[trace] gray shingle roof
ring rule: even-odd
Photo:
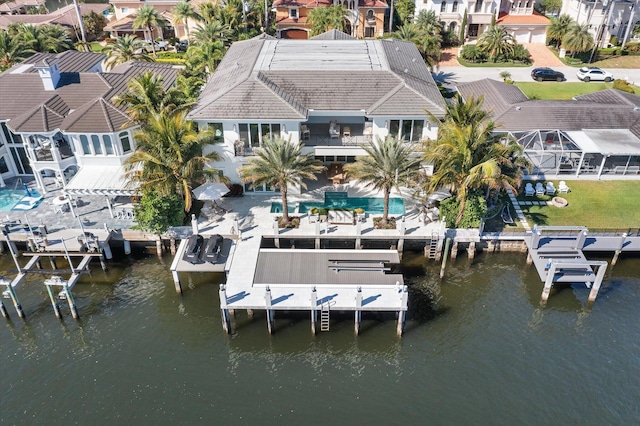
[[[0,105],[0,120],[8,120],[8,126],[15,131],[24,132],[47,132],[57,129],[72,132],[90,132],[103,133],[117,131],[128,119],[122,109],[110,102],[113,97],[123,92],[131,79],[147,71],[151,71],[162,76],[165,90],[173,85],[179,71],[171,65],[165,64],[135,62],[126,64],[106,73],[84,72],[94,66],[97,60],[105,56],[82,52],[68,51],[60,54],[37,54],[26,60],[26,65],[40,63],[45,60],[49,63],[56,61],[61,72],[59,83],[54,91],[45,91],[40,76],[30,68],[25,68],[24,63],[0,74],[0,91],[2,98]]]
[[[204,89],[197,106],[188,114],[191,119],[259,119],[266,118],[305,119],[309,110],[364,111],[368,115],[400,116],[411,115],[425,116],[425,108],[438,117],[444,114],[445,102],[414,44],[409,42],[384,40],[348,40],[336,41],[332,39],[300,40],[263,40],[255,39],[234,43]],[[257,85],[244,83],[258,81],[274,95],[272,97]]]
[[[630,129],[635,135],[640,137],[640,111],[633,110],[640,97],[611,89],[577,97],[573,100],[530,100],[515,86],[492,80],[486,79],[474,82],[461,84],[457,88],[463,98],[483,96],[485,109],[492,111],[492,118],[498,125],[500,129],[512,131],[526,131],[540,129],[578,130],[587,129]]]

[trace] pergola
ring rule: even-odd
[[[115,166],[111,165],[107,166],[86,166],[81,168],[74,176],[65,187],[64,192],[72,196],[91,195],[102,195],[106,197],[107,206],[113,219],[114,215],[111,197],[123,196],[130,197],[137,193],[137,187],[130,185],[125,176],[125,171],[124,166],[120,165]]]

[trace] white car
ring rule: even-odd
[[[613,76],[610,72],[604,71],[598,68],[594,67],[581,67],[577,72],[577,77],[581,80],[585,82],[594,81],[602,81],[609,82],[613,80]]]

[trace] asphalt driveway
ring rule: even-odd
[[[459,66],[443,66],[433,70],[432,74],[435,80],[450,88],[455,87],[458,83],[475,81],[487,78],[498,80],[502,80],[500,73],[504,71],[511,73],[511,78],[515,81],[533,81],[530,75],[531,71],[535,66],[524,68],[501,67],[489,68],[475,68]],[[640,69],[613,69],[607,68],[606,70],[612,73],[615,79],[626,79],[631,83],[640,84]],[[563,66],[561,67],[554,67],[552,68],[565,74],[566,81],[571,82],[579,82],[576,73],[578,68]]]

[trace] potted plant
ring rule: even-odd
[[[323,208],[319,209],[319,220],[322,222],[326,222],[328,217],[328,211],[326,208]]]
[[[29,227],[28,223],[23,223],[22,225],[23,229],[25,232],[29,232],[30,231],[30,227]]]
[[[309,211],[309,221],[310,223],[314,223],[318,221],[319,213],[319,209],[316,207],[312,207]]]
[[[354,211],[356,215],[356,220],[359,221],[363,221],[365,218],[365,212],[363,208],[356,208]]]

